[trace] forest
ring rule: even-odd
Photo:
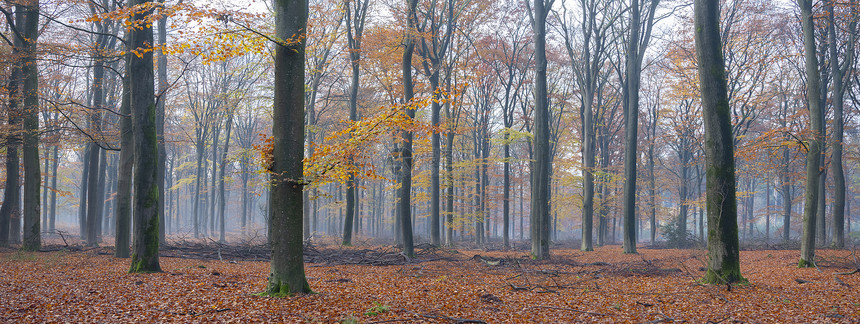
[[[8,0],[0,3],[0,234],[0,322],[314,322],[361,323],[708,322],[856,322],[860,317],[859,231],[854,214],[860,214],[860,65],[857,61],[860,9],[857,0],[274,0],[270,1]]]

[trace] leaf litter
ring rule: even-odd
[[[306,246],[306,277],[315,293],[284,298],[267,298],[253,295],[264,290],[269,269],[266,246],[213,244],[200,241],[175,243],[161,251],[162,274],[128,274],[128,259],[114,259],[107,249],[70,249],[28,254],[7,249],[0,252],[0,322],[31,323],[40,322],[312,322],[335,323],[514,323],[617,322],[640,323],[853,322],[860,320],[860,273],[852,250],[819,250],[819,268],[797,269],[797,251],[781,250],[741,251],[742,272],[751,284],[731,287],[698,284],[706,265],[706,250],[641,249],[637,255],[624,255],[620,246],[606,246],[589,253],[571,249],[553,249],[551,260],[531,261],[526,251],[453,250],[419,246],[417,258],[409,259],[392,246]]]

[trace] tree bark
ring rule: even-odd
[[[627,57],[627,100],[625,158],[624,164],[625,180],[623,191],[623,205],[622,210],[624,221],[624,228],[623,247],[624,253],[637,253],[636,248],[636,197],[638,129],[640,69],[639,59],[640,9],[638,0],[631,0],[631,11],[630,32]]]
[[[731,126],[731,113],[728,102],[725,67],[720,40],[719,15],[719,0],[694,0],[695,41],[704,120],[707,185],[708,241],[708,270],[703,281],[714,284],[727,284],[746,281],[740,274],[734,153],[734,139]]]
[[[272,250],[268,283],[265,293],[271,296],[281,296],[297,293],[307,293],[311,291],[305,276],[303,258],[303,199],[304,117],[305,35],[307,27],[308,3],[302,0],[274,0],[276,38],[281,42],[275,45],[275,72],[273,120],[273,161],[270,172],[272,181],[269,216],[269,239]]]
[[[843,77],[854,62],[854,50],[851,46],[855,44],[857,20],[852,19],[848,29],[848,47],[842,64],[839,63],[834,11],[835,1],[829,0],[827,4],[829,17],[831,22],[828,27],[830,42],[829,46],[833,86],[833,93],[832,102],[834,111],[833,134],[831,164],[831,172],[833,176],[834,188],[833,221],[833,232],[834,246],[841,249],[845,247],[844,226],[845,222],[846,190],[843,161],[844,115],[844,93],[845,89]],[[850,2],[852,18],[856,17],[857,10],[855,1]]]
[[[534,138],[533,145],[535,154],[532,178],[530,218],[531,230],[531,254],[534,259],[548,259],[550,256],[549,252],[550,182],[551,167],[550,163],[549,122],[549,105],[547,85],[546,28],[546,20],[554,0],[534,0],[533,26],[535,49],[535,77]],[[583,250],[591,250],[590,224],[588,224],[588,247],[585,242],[586,238],[583,232]],[[588,169],[585,174],[591,174]]]
[[[169,86],[167,78],[167,67],[168,59],[164,52],[164,46],[166,46],[167,15],[162,15],[158,22],[158,42],[161,48],[158,51],[157,78],[158,76],[158,90],[156,106],[156,131],[158,151],[158,163],[157,180],[159,197],[158,204],[159,226],[159,240],[161,244],[166,244],[165,225],[165,188],[166,152],[164,132],[165,120],[165,113],[166,93]],[[162,4],[163,0],[159,0]]]
[[[220,164],[218,190],[218,199],[219,203],[218,210],[218,218],[220,234],[219,237],[219,242],[226,243],[225,234],[225,218],[226,200],[225,185],[227,158],[231,134],[233,119],[233,112],[228,110],[228,116],[226,122],[226,135],[223,150],[221,153]]]
[[[404,131],[402,134],[403,139],[401,143],[400,151],[401,167],[401,185],[400,192],[399,213],[404,254],[410,257],[414,257],[413,227],[411,217],[411,209],[412,173],[413,159],[412,144],[413,134],[409,131]],[[407,34],[405,37],[405,48],[402,61],[402,71],[404,94],[403,104],[404,104],[404,112],[410,120],[415,117],[415,109],[410,109],[414,93],[414,87],[412,77],[412,59],[416,41],[414,33],[417,27],[417,18],[416,14],[417,0],[407,0]]]
[[[55,231],[56,215],[57,195],[57,189],[59,157],[59,153],[58,151],[59,145],[54,145],[53,148],[52,158],[54,161],[51,172],[53,176],[51,182],[51,187],[52,189],[50,195],[50,212],[48,220],[48,229],[51,233]]]
[[[10,133],[6,134],[6,162],[5,166],[6,180],[2,207],[0,207],[0,246],[7,246],[12,243],[18,243],[20,239],[20,219],[21,215],[20,196],[20,162],[19,149],[21,142],[21,95],[20,91],[23,42],[17,33],[12,33],[14,38],[11,55],[11,71],[7,85],[8,99],[7,123],[10,127]],[[15,22],[16,26],[23,26],[25,14],[21,5],[16,6]]]
[[[150,49],[153,43],[153,33],[151,25],[143,22],[152,11],[148,10],[134,14],[132,24],[137,26],[129,31],[129,52],[135,51],[142,52],[137,55],[129,55],[128,69],[130,101],[134,141],[134,196],[133,211],[134,231],[130,272],[134,273],[161,272],[158,253],[159,247],[159,188],[157,180],[158,166],[158,153],[156,122],[156,110],[153,67],[153,53]],[[128,4],[134,6],[145,4],[145,0],[133,0]]]
[[[801,18],[803,37],[806,77],[807,76],[807,101],[810,120],[810,137],[808,141],[808,148],[806,168],[806,189],[803,222],[804,222],[799,263],[800,268],[814,266],[815,256],[816,217],[821,215],[816,215],[819,196],[820,159],[823,134],[819,133],[823,126],[823,118],[820,100],[820,76],[815,40],[812,7],[812,0],[798,0],[801,11]]]
[[[114,256],[118,258],[126,258],[130,257],[130,241],[132,198],[131,194],[133,169],[134,163],[134,138],[131,114],[130,80],[131,76],[127,69],[126,74],[123,78],[123,90],[122,100],[120,108],[120,144],[119,165],[117,171],[118,182],[117,187],[116,225],[115,244],[115,252]],[[126,54],[127,62],[131,59],[127,57],[133,54]]]
[[[40,202],[41,172],[39,162],[39,95],[39,86],[37,54],[37,39],[39,35],[39,0],[31,0],[25,5],[26,11],[26,18],[23,28],[24,44],[23,59],[21,68],[23,80],[22,85],[24,128],[22,150],[24,169],[23,223],[24,222],[22,250],[29,251],[38,251],[41,247]]]

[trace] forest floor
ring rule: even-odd
[[[706,251],[640,248],[637,255],[624,255],[620,246],[605,246],[588,253],[568,248],[553,248],[550,261],[531,261],[526,251],[447,250],[421,247],[417,259],[407,260],[392,247],[364,246],[345,248],[331,245],[308,247],[306,269],[308,280],[315,293],[285,298],[256,297],[266,286],[269,264],[253,245],[229,246],[203,242],[194,243],[182,242],[162,251],[161,265],[164,272],[152,274],[128,274],[129,260],[112,258],[110,248],[49,247],[52,251],[33,253],[0,250],[0,323],[52,322],[204,322],[439,323],[560,323],[573,322],[691,323],[860,322],[860,275],[855,252],[844,250],[818,250],[818,268],[800,269],[796,266],[799,254],[796,250],[741,251],[742,273],[751,283],[742,286],[702,285],[696,281],[704,275]],[[239,258],[231,253],[244,249]]]

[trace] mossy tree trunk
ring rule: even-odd
[[[694,16],[696,51],[704,118],[707,185],[706,202],[708,218],[708,270],[703,281],[714,284],[727,284],[745,281],[740,272],[735,171],[734,158],[734,139],[731,126],[731,113],[728,102],[725,66],[721,46],[719,22],[720,13],[718,0],[695,0],[694,5]]]
[[[139,55],[129,55],[128,69],[130,102],[134,141],[134,184],[133,219],[134,223],[131,265],[130,272],[134,273],[161,272],[158,253],[159,245],[159,187],[157,182],[158,164],[158,153],[156,123],[156,111],[153,63],[153,51],[150,50],[153,43],[153,31],[151,25],[144,21],[151,10],[134,14],[129,32],[129,52],[139,52]],[[135,6],[147,3],[143,0],[132,0],[128,5]]]
[[[273,162],[271,168],[271,193],[269,213],[270,226],[268,231],[272,252],[268,282],[265,294],[272,296],[283,296],[295,293],[307,293],[311,291],[304,272],[303,254],[303,178],[304,138],[304,114],[305,36],[307,25],[308,3],[303,0],[274,0],[274,7],[276,22],[276,37],[279,43],[275,45],[275,73],[273,119]]]

